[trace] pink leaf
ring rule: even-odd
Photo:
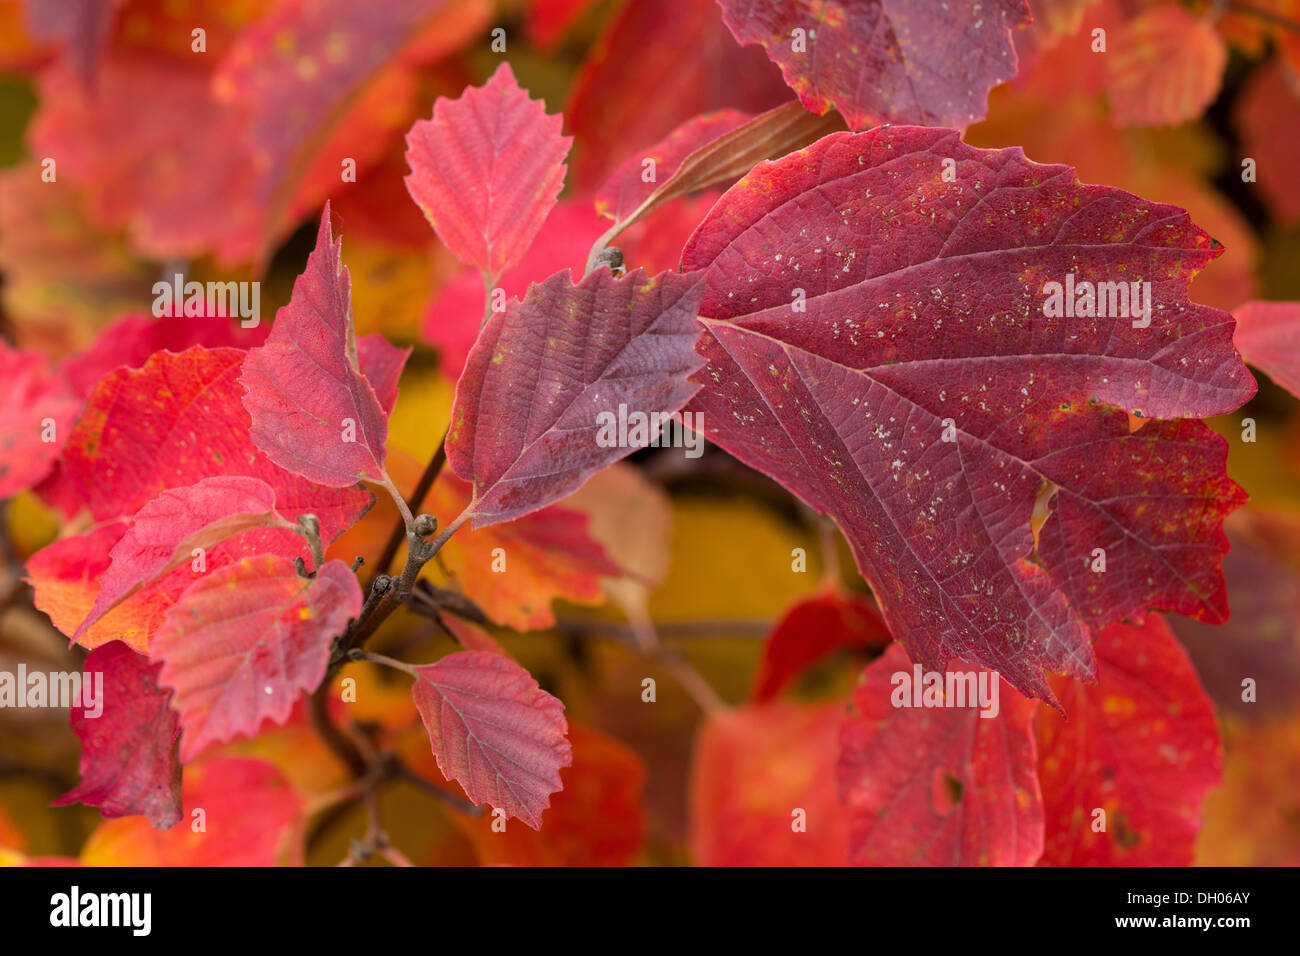
[[[853,863],[871,865],[1032,865],[1043,851],[1043,805],[1038,783],[1032,719],[1037,704],[1014,693],[994,672],[964,672],[986,682],[987,700],[997,691],[997,708],[982,709],[974,700],[938,697],[939,706],[914,706],[917,674],[901,647],[895,644],[867,668],[853,697],[853,714],[843,723],[838,774],[841,794],[850,814],[850,853]],[[935,671],[941,689],[947,678]]]
[[[560,769],[573,763],[562,702],[541,690],[528,673],[514,661],[490,651],[455,652],[431,665],[414,668],[417,679],[413,689],[414,700],[426,727],[439,768],[448,779],[458,780],[473,803],[487,803],[539,830],[543,810],[550,806],[550,795],[562,789]]]
[[[891,631],[931,671],[956,658],[993,668],[1022,691],[1051,699],[1044,670],[1094,676],[1088,632],[1157,606],[1215,621],[1227,613],[1219,560],[1226,549],[1221,519],[1245,498],[1225,474],[1226,443],[1190,417],[1231,412],[1254,393],[1254,384],[1231,344],[1231,317],[1188,300],[1187,281],[1222,251],[1183,211],[1107,187],[1081,185],[1068,167],[1031,164],[1017,148],[988,152],[963,145],[954,131],[894,127],[857,134],[831,134],[807,150],[755,169],[717,203],[683,252],[683,268],[708,270],[700,349],[708,360],[694,404],[709,438],[838,521],[879,601]],[[1050,283],[1066,284],[1150,281],[1149,321],[1109,306],[1105,316],[1065,315],[1050,307]],[[1170,419],[1132,431],[1127,413]],[[1105,551],[1106,573],[1094,569],[1099,547]]]
[[[321,219],[316,246],[295,285],[290,303],[279,311],[265,345],[248,353],[240,381],[248,391],[242,401],[251,418],[253,442],[276,464],[321,485],[343,487],[364,479],[383,482],[388,418],[372,386],[360,372],[351,310],[349,273],[341,260],[341,240],[333,240],[327,203]]]
[[[70,716],[73,728],[82,743],[79,785],[53,802],[56,807],[78,802],[99,807],[106,818],[144,814],[157,829],[168,829],[181,819],[181,765],[176,752],[181,722],[170,704],[171,693],[159,687],[157,680],[161,664],[155,664],[117,640],[91,651],[84,664],[83,688],[96,676],[102,674],[101,714],[88,717],[85,706],[73,706]]]
[[[175,703],[185,731],[180,754],[186,762],[212,743],[255,733],[264,718],[283,724],[299,694],[316,688],[326,672],[332,639],[360,612],[363,598],[355,576],[341,560],[328,561],[313,578],[300,578],[293,563],[282,557],[268,555],[247,559],[214,571],[192,583],[169,613],[151,648],[152,657],[165,661],[160,683],[175,689]]]
[[[0,499],[7,498],[36,484],[50,471],[67,439],[72,422],[81,403],[51,367],[50,361],[38,352],[12,349],[0,340],[0,379],[5,385],[0,399]]]
[[[490,318],[469,357],[458,385],[448,441],[448,460],[457,474],[473,483],[475,527],[516,518],[542,508],[575,490],[593,473],[636,450],[600,444],[601,415],[671,413],[677,412],[697,389],[686,378],[701,365],[692,348],[699,332],[695,314],[702,289],[699,275],[664,273],[649,280],[640,268],[618,280],[603,266],[574,286],[567,269],[532,287],[522,301],[516,300]]]
[[[432,119],[417,122],[407,135],[407,160],[412,170],[406,181],[412,197],[423,210],[441,240],[457,258],[495,280],[524,255],[556,201],[565,178],[565,161],[572,139],[561,135],[562,116],[545,114],[543,102],[530,100],[526,92],[518,87],[508,62],[503,62],[483,87],[467,89],[459,100],[437,99]]]
[[[192,559],[194,548],[206,552],[227,539],[257,528],[293,526],[276,512],[274,489],[259,479],[240,476],[224,476],[205,479],[191,486],[164,492],[136,513],[124,536],[112,547],[110,566],[103,575],[94,606],[73,637],[79,639],[94,622],[144,586]]]
[[[1237,307],[1233,313],[1237,322],[1233,341],[1246,361],[1265,372],[1275,382],[1300,399],[1300,303],[1253,301]]]
[[[930,0],[843,0],[829,4],[816,0],[719,0],[726,24],[740,44],[761,43],[806,108],[820,114],[837,108],[854,130],[884,121],[939,126],[964,126],[985,115],[988,90],[1015,75],[1017,61],[1010,31],[1031,20],[1026,0],[989,0],[983,3],[938,4]]]

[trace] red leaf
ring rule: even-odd
[[[183,824],[162,832],[154,829],[138,818],[106,821],[92,833],[82,851],[81,861],[88,866],[224,866],[229,867],[264,866],[300,862],[304,802],[274,765],[261,760],[241,757],[219,757],[186,767],[182,794],[185,807],[203,811],[203,828]]]
[[[250,260],[258,255],[265,240],[265,211],[247,187],[257,174],[243,137],[244,115],[215,100],[211,93],[212,72],[202,55],[144,55],[140,51],[110,50],[101,63],[94,94],[86,91],[72,72],[58,67],[43,72],[39,79],[42,106],[34,118],[29,136],[37,155],[58,157],[58,174],[84,189],[92,219],[101,229],[126,229],[134,248],[152,258],[197,257],[211,252],[221,265]]]
[[[1255,301],[1246,303],[1236,308],[1233,313],[1237,323],[1234,335],[1234,343],[1246,361],[1265,372],[1275,382],[1300,399],[1300,303]]]
[[[75,392],[83,398],[88,397],[102,377],[119,368],[141,368],[157,351],[181,352],[193,346],[248,348],[263,344],[268,328],[265,324],[246,329],[223,317],[154,318],[146,315],[129,315],[121,318],[99,331],[91,344],[84,350],[63,363],[63,370]]]
[[[1223,560],[1223,569],[1234,606],[1230,618],[1219,626],[1178,617],[1168,619],[1167,623],[1187,651],[1195,671],[1219,713],[1228,713],[1255,724],[1276,719],[1282,727],[1300,699],[1300,512],[1292,508],[1265,508],[1252,504],[1235,513],[1224,525],[1232,548]],[[1244,699],[1243,678],[1255,679],[1257,694]]]
[[[692,756],[688,797],[691,820],[690,847],[697,866],[848,866],[846,814],[838,799],[835,783],[838,735],[844,708],[841,701],[810,705],[781,700],[710,715],[698,734]],[[804,830],[795,830],[795,810],[803,811]]]
[[[904,706],[893,701],[912,700],[916,673],[899,644],[895,644],[865,670],[853,697],[854,714],[843,723],[838,774],[840,792],[850,815],[850,854],[854,863],[872,865],[1032,865],[1043,851],[1043,805],[1038,783],[1032,720],[1036,704],[1000,685],[995,716],[982,717],[980,707],[943,699],[943,706]],[[993,684],[1000,682],[995,673],[966,671]]]
[[[565,179],[565,159],[573,139],[561,135],[562,116],[546,114],[541,100],[533,101],[517,84],[509,64],[503,61],[483,88],[468,88],[459,100],[437,99],[431,120],[417,122],[407,135],[408,189],[445,245],[463,262],[476,267],[493,281],[523,257],[555,202]]]
[[[1213,25],[1175,4],[1164,4],[1148,10],[1123,26],[1112,39],[1113,49],[1105,56],[1107,90],[1114,123],[1118,125],[1159,125],[1178,124],[1199,118],[1218,93],[1227,59],[1227,47]]]
[[[1021,690],[1051,699],[1043,670],[1094,673],[1087,632],[1158,606],[1215,620],[1227,613],[1219,560],[1226,547],[1221,521],[1244,497],[1223,472],[1227,444],[1196,421],[1154,422],[1132,433],[1125,412],[1167,418],[1226,413],[1250,397],[1255,386],[1231,344],[1231,317],[1187,300],[1187,280],[1222,251],[1178,209],[1106,187],[1080,185],[1067,167],[1033,165],[1016,149],[985,151],[964,146],[954,132],[896,126],[860,134],[832,134],[802,153],[757,168],[719,201],[683,251],[683,268],[709,270],[700,348],[708,361],[694,406],[710,439],[838,520],[895,636],[931,671],[958,657],[995,669]],[[1067,282],[1069,274],[1089,282],[1140,279],[1153,283],[1150,326],[1136,329],[1128,317],[1053,317],[1045,306],[1047,282]],[[1099,546],[1108,558],[1105,574],[1091,570]],[[1035,535],[1035,505],[1046,505],[1046,521]],[[941,178],[948,158],[956,179]]]
[[[38,352],[12,349],[0,340],[0,381],[4,381],[4,391],[0,399],[0,500],[10,497],[40,481],[51,469],[68,437],[71,423],[81,403],[50,366],[50,361]]]
[[[873,601],[833,589],[799,601],[786,611],[765,643],[756,678],[752,698],[755,703],[764,703],[774,697],[809,666],[838,650],[845,648],[881,648],[893,640]]]
[[[595,196],[596,207],[599,214],[620,222],[638,208],[655,190],[659,184],[671,178],[683,162],[691,153],[751,120],[753,115],[736,110],[724,109],[697,116],[678,127],[667,137],[647,149],[636,152],[616,168]],[[652,168],[645,165],[647,160],[653,161]],[[644,177],[648,174],[653,176],[648,180]]]
[[[75,632],[74,641],[82,637],[93,623],[149,583],[192,559],[194,548],[206,552],[227,539],[254,529],[293,526],[276,512],[274,490],[260,479],[238,476],[220,476],[202,480],[194,485],[161,493],[135,515],[124,536],[112,547],[110,565],[101,578],[100,589],[91,611]]]
[[[550,805],[550,795],[563,788],[559,771],[573,761],[561,702],[543,691],[520,665],[492,652],[470,651],[454,653],[432,664],[415,668],[414,701],[427,729],[435,757],[445,777],[458,781],[474,804],[487,804],[521,820],[534,829],[540,829],[542,812]]]
[[[409,348],[402,349],[392,345],[381,333],[372,333],[357,339],[358,367],[364,378],[370,383],[385,414],[391,414],[399,393],[399,381],[406,362],[413,350]]]
[[[987,3],[941,5],[925,0],[847,0],[829,5],[812,0],[719,0],[726,24],[740,44],[761,43],[806,108],[820,114],[837,108],[852,129],[860,129],[882,121],[937,126],[964,126],[985,115],[988,90],[1016,74],[1016,56],[1010,32],[1031,20],[1026,0],[991,0]]]
[[[1300,191],[1295,190],[1292,172],[1295,156],[1300,155],[1300,123],[1278,122],[1280,116],[1294,115],[1300,108],[1300,78],[1281,61],[1273,61],[1255,70],[1235,97],[1233,111],[1234,124],[1239,134],[1241,155],[1255,159],[1258,185],[1271,217],[1289,224],[1300,219]]]
[[[160,683],[175,689],[175,702],[184,730],[180,756],[187,762],[211,743],[256,733],[263,719],[284,723],[300,693],[314,689],[325,675],[332,640],[361,609],[362,595],[355,576],[342,561],[328,561],[311,580],[299,577],[293,563],[281,557],[266,555],[218,569],[195,581],[168,615],[151,648],[151,656],[164,661]]]
[[[778,72],[759,50],[742,48],[733,41],[722,22],[716,0],[640,0],[622,5],[572,84],[574,92],[565,112],[578,143],[576,170],[579,187],[595,189],[631,150],[648,147],[694,116],[726,107],[756,113],[778,106],[791,97]]]
[[[279,311],[265,345],[248,353],[240,380],[247,392],[242,401],[252,420],[252,440],[274,463],[317,484],[342,488],[364,479],[383,483],[386,477],[384,469],[387,417],[373,387],[359,371],[356,340],[351,311],[349,274],[341,259],[341,241],[332,238],[328,202],[321,218],[317,242],[302,274],[296,279],[290,303]]]
[[[632,452],[632,447],[600,447],[598,416],[625,407],[643,414],[678,412],[695,390],[686,377],[700,366],[692,347],[698,334],[696,311],[702,284],[698,275],[663,273],[649,280],[640,268],[618,280],[603,266],[574,286],[567,270],[531,287],[526,297],[489,318],[458,382],[447,449],[449,461],[456,473],[474,484],[475,500],[471,505],[476,527],[508,520],[536,511],[577,489],[593,473]]]
[[[54,807],[78,802],[99,807],[106,818],[144,814],[156,829],[168,829],[181,819],[181,766],[176,749],[181,727],[177,713],[169,707],[171,694],[158,686],[157,679],[161,664],[155,664],[117,640],[91,651],[84,664],[83,687],[96,675],[102,675],[101,714],[89,718],[83,706],[72,706],[70,715],[73,728],[82,743],[79,785],[53,802]]]
[[[365,513],[373,499],[363,489],[326,489],[280,469],[255,447],[249,435],[249,419],[241,402],[243,390],[238,380],[244,353],[238,350],[193,348],[179,354],[159,351],[138,370],[120,369],[103,377],[73,429],[64,458],[67,474],[98,522],[134,513],[166,489],[191,485],[208,476],[243,475],[262,479],[275,490],[278,509],[285,515],[315,514],[320,519],[323,541],[330,542]]]
[[[340,193],[340,162],[352,159],[360,175],[378,165],[421,106],[421,79],[416,70],[470,44],[490,23],[491,5],[485,0],[393,0],[377,5],[358,4],[349,0],[312,0],[278,4],[245,31],[215,72],[211,85],[218,96],[247,113],[247,140],[257,174],[248,193],[262,205],[274,236],[329,196]]]
[[[556,794],[540,831],[508,826],[503,833],[490,814],[475,818],[456,813],[452,818],[474,845],[481,865],[552,866],[625,866],[633,864],[645,838],[645,815],[642,796],[648,770],[638,754],[613,738],[574,723],[569,726],[574,761],[560,772],[564,787]]]
[[[1098,684],[1089,686],[1058,679],[1053,681],[1069,719],[1042,709],[1036,723],[1046,820],[1046,843],[1041,863],[1052,865],[1135,865],[1178,866],[1190,864],[1204,800],[1221,779],[1223,759],[1213,710],[1185,654],[1159,615],[1150,615],[1143,626],[1114,624],[1097,635],[1093,643],[1099,664]],[[1105,831],[1093,832],[1097,808],[1105,810]]]

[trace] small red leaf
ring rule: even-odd
[[[73,706],[70,715],[73,728],[82,743],[79,785],[53,802],[55,807],[79,802],[99,807],[106,818],[144,814],[156,829],[168,829],[181,819],[181,764],[176,751],[181,721],[170,705],[171,693],[159,687],[157,680],[161,667],[115,640],[89,653],[84,664],[83,687],[96,675],[102,675],[101,714],[90,718],[84,706]]]
[[[1234,343],[1247,362],[1263,371],[1278,384],[1300,399],[1300,303],[1253,301],[1237,307],[1233,313],[1237,323],[1234,335]]]
[[[761,43],[806,108],[820,114],[837,108],[854,130],[884,121],[934,126],[964,126],[985,115],[988,90],[1015,75],[1017,59],[1010,32],[1031,19],[1026,0],[989,0],[985,3],[936,4],[930,0],[847,0],[829,5],[816,0],[719,0],[726,24],[740,44]]]
[[[566,157],[573,139],[561,135],[562,116],[545,114],[544,103],[532,100],[517,84],[509,64],[503,61],[483,88],[468,88],[459,100],[437,99],[432,119],[417,122],[407,135],[408,189],[445,245],[457,258],[495,280],[524,255],[556,201],[564,182]]]
[[[562,789],[560,768],[571,765],[572,755],[561,701],[541,690],[526,670],[510,659],[491,652],[467,651],[452,654],[433,664],[414,668],[417,679],[413,689],[414,700],[426,727],[439,768],[448,779],[458,780],[473,803],[487,803],[539,830],[543,811],[550,805],[550,795]]]
[[[693,348],[699,333],[696,312],[702,288],[698,274],[663,273],[649,280],[640,268],[618,280],[603,266],[574,286],[567,269],[531,287],[526,296],[490,318],[469,357],[458,385],[448,441],[448,460],[457,474],[474,484],[476,527],[520,517],[566,496],[595,472],[636,450],[598,442],[602,415],[616,415],[621,407],[644,415],[676,413],[698,388],[686,379],[701,363]]]
[[[1092,686],[1057,678],[1053,682],[1068,718],[1044,708],[1036,718],[1040,776],[1046,817],[1046,840],[1042,864],[1074,866],[1085,865],[1182,866],[1190,864],[1205,798],[1221,779],[1223,759],[1214,711],[1187,657],[1161,616],[1152,614],[1143,625],[1115,624],[1095,636],[1094,649],[1099,663],[1098,682]]]
[[[79,640],[94,622],[145,585],[191,559],[196,548],[206,552],[227,539],[253,529],[290,525],[275,512],[275,491],[260,479],[238,476],[211,477],[188,487],[164,492],[136,513],[124,536],[112,547],[110,567],[104,572],[94,606],[72,639]]]
[[[940,706],[895,706],[894,697],[913,701],[916,671],[900,645],[894,643],[884,655],[867,667],[852,700],[856,713],[843,723],[838,774],[841,795],[850,813],[850,856],[857,865],[1032,865],[1043,851],[1043,804],[1039,789],[1032,719],[1037,703],[1020,696],[989,671],[964,671],[997,692],[997,713],[984,718],[978,705],[955,706],[956,700],[942,700]]]
[[[325,674],[332,640],[361,609],[362,595],[355,576],[341,560],[328,561],[312,579],[300,578],[293,563],[278,556],[260,556],[221,568],[195,581],[170,611],[150,650],[153,657],[164,661],[160,683],[175,690],[175,703],[185,730],[180,753],[187,762],[211,743],[256,733],[264,718],[283,724],[300,693],[316,688]]]
[[[252,420],[252,441],[275,463],[318,484],[339,488],[354,484],[361,479],[383,482],[388,418],[372,386],[360,372],[351,310],[349,274],[341,259],[341,241],[332,237],[327,203],[320,222],[316,246],[295,285],[290,303],[279,311],[265,345],[248,353],[240,380],[247,392],[242,401]]]
[[[771,699],[813,663],[842,648],[882,648],[893,639],[872,600],[833,589],[800,601],[787,609],[764,645],[752,695],[754,703],[763,703]]]

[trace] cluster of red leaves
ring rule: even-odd
[[[1252,302],[1233,316],[1190,299],[1187,284],[1223,251],[1182,209],[1076,179],[1072,168],[964,144],[957,129],[982,116],[988,90],[1017,72],[1012,32],[1031,16],[1025,0],[936,12],[913,0],[832,3],[692,0],[667,18],[652,4],[627,4],[612,22],[570,105],[583,199],[558,203],[572,141],[506,65],[406,131],[407,190],[447,252],[467,268],[435,302],[430,323],[457,388],[432,508],[478,562],[497,535],[545,563],[547,548],[565,548],[583,586],[552,590],[580,601],[628,571],[583,517],[557,504],[632,451],[597,441],[599,415],[621,408],[700,413],[708,439],[836,523],[878,603],[823,594],[794,609],[768,642],[751,705],[714,719],[696,750],[694,851],[702,862],[1187,863],[1203,797],[1218,779],[1221,757],[1211,704],[1157,609],[1218,623],[1226,618],[1223,520],[1245,497],[1225,471],[1226,443],[1197,419],[1235,411],[1256,392],[1242,353],[1287,387],[1297,388],[1297,306]],[[296,798],[264,764],[205,751],[291,723],[339,659],[340,640],[375,610],[349,564],[324,552],[373,506],[369,482],[392,496],[417,544],[387,436],[408,351],[354,329],[350,275],[325,202],[313,251],[269,333],[234,331],[226,321],[122,320],[67,362],[0,345],[0,373],[12,384],[0,409],[0,498],[29,488],[82,524],[29,559],[36,605],[78,645],[112,692],[101,719],[72,718],[83,745],[80,785],[63,798],[173,828],[191,791],[241,787],[267,800],[250,862],[295,858]],[[95,227],[126,232],[138,253],[258,264],[335,189],[340,162],[383,176],[417,75],[487,26],[488,6],[475,0],[405,0],[380,7],[320,0],[213,10],[207,59],[188,58],[164,5],[127,5],[132,28],[106,43],[108,3],[79,20],[32,22],[67,49],[39,73],[43,102],[29,139],[85,184]],[[459,619],[448,625],[467,649],[407,670],[435,764],[469,796],[537,829],[576,760],[563,707],[489,637]],[[1120,123],[1164,123],[1200,113],[1217,88],[1224,38],[1178,6],[1135,13],[1123,51],[1102,81]],[[910,660],[933,672],[968,661],[1005,692],[992,720],[970,707],[892,707],[890,683]],[[1070,273],[1079,281],[1149,281],[1157,309],[1148,327],[1117,316],[1047,316],[1043,286]],[[846,702],[802,708],[781,693],[813,661],[845,651],[874,657]],[[717,41],[671,79],[681,94],[629,109],[643,48],[702,33]],[[529,27],[551,43],[586,4],[542,4]],[[611,238],[626,233],[623,250],[666,271],[619,274],[597,261]],[[498,624],[545,627],[550,612],[503,602],[482,608]],[[157,844],[158,860],[180,860],[194,840],[180,828]],[[632,155],[592,148],[596,139],[652,144]],[[721,104],[711,90],[739,75],[749,85]],[[705,212],[680,198],[729,185]],[[791,802],[802,801],[811,841],[789,826]],[[170,135],[184,121],[226,144]]]

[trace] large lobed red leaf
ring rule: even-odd
[[[1011,31],[1031,20],[1026,0],[987,0],[981,3],[940,4],[925,0],[720,0],[725,23],[740,43],[761,43],[806,108],[820,114],[835,107],[855,130],[883,121],[938,126],[964,126],[985,115],[987,93],[994,85],[1015,76],[1017,61]],[[794,30],[803,30],[804,49],[796,48]]]
[[[1054,680],[1068,719],[1044,707],[1035,719],[1046,825],[1043,865],[1133,865],[1180,866],[1190,864],[1205,798],[1221,779],[1223,760],[1214,711],[1186,655],[1160,616],[1152,614],[1143,625],[1118,624],[1101,631],[1093,641],[1099,664],[1098,684],[1089,686],[1066,680]],[[1098,809],[1105,811],[1105,829],[1095,829]]]
[[[220,568],[196,580],[169,613],[154,640],[150,655],[164,662],[159,682],[175,691],[175,704],[184,730],[180,753],[187,762],[210,744],[256,733],[264,718],[283,724],[301,693],[315,688],[325,676],[332,640],[361,609],[362,597],[356,577],[342,561],[332,560],[323,565],[312,578],[301,578],[291,560],[266,554]]]
[[[913,667],[901,647],[895,644],[865,670],[852,699],[853,714],[842,725],[838,780],[850,820],[850,858],[859,865],[1032,865],[1042,853],[1044,808],[1038,781],[1032,720],[1037,704],[1001,685],[996,716],[982,716],[979,706],[958,707],[946,700],[938,707],[894,707],[890,697],[908,688],[894,684],[894,674],[913,675]],[[990,682],[1000,680],[995,673],[981,672]]]
[[[562,116],[545,114],[544,104],[518,87],[509,64],[503,61],[483,88],[468,88],[459,100],[438,99],[431,120],[418,121],[407,135],[408,189],[445,245],[463,262],[476,267],[493,281],[523,257],[556,201],[564,182],[566,158],[572,139],[561,135]]]
[[[171,693],[158,686],[160,666],[116,640],[92,651],[86,658],[82,681],[90,681],[95,674],[103,674],[102,712],[96,717],[87,717],[84,706],[73,705],[70,715],[73,728],[82,743],[79,785],[53,802],[57,807],[77,802],[99,807],[105,817],[144,815],[157,829],[168,829],[181,819],[181,764],[178,756],[179,718],[171,705]]]
[[[240,381],[247,391],[242,403],[252,419],[251,439],[274,463],[317,484],[344,488],[362,479],[383,482],[387,434],[387,414],[371,384],[361,372],[351,309],[350,276],[341,259],[341,240],[333,239],[327,202],[321,218],[316,245],[295,284],[290,302],[278,312],[266,344],[247,353]]]
[[[649,280],[640,268],[618,280],[603,266],[574,285],[567,269],[531,287],[523,301],[515,300],[489,319],[468,359],[457,388],[447,445],[448,461],[459,476],[474,483],[472,511],[477,526],[510,520],[540,509],[577,489],[591,474],[636,450],[628,447],[603,447],[597,443],[600,413],[617,414],[620,406],[646,414],[677,412],[697,389],[686,379],[700,364],[693,347],[698,334],[696,311],[702,286],[699,274],[663,273]]]
[[[1091,677],[1095,669],[1087,633],[1158,606],[1214,621],[1227,613],[1219,559],[1226,548],[1220,522],[1244,497],[1223,471],[1227,445],[1198,421],[1157,421],[1133,433],[1126,413],[1171,419],[1231,412],[1254,393],[1254,383],[1232,346],[1232,317],[1187,300],[1187,281],[1222,250],[1181,211],[1115,189],[1079,184],[1068,167],[1031,164],[1018,149],[980,150],[965,146],[952,131],[897,126],[858,134],[831,134],[807,150],[761,165],[720,199],[685,248],[682,267],[707,270],[700,349],[708,361],[694,405],[709,438],[838,520],[894,634],[931,671],[958,657],[995,669],[1022,691],[1051,699],[1045,669]],[[1129,317],[1047,317],[1044,286],[1072,273],[1081,281],[1151,281],[1153,312],[1149,327],[1135,329]],[[1090,570],[1098,547],[1106,550],[1105,573]],[[1035,535],[1035,507],[1046,504],[1046,520]]]
[[[552,794],[562,789],[560,769],[573,763],[562,702],[542,690],[520,664],[489,651],[465,651],[449,655],[433,664],[415,668],[414,701],[428,732],[439,768],[448,779],[456,779],[475,804],[487,803],[537,830]]]

